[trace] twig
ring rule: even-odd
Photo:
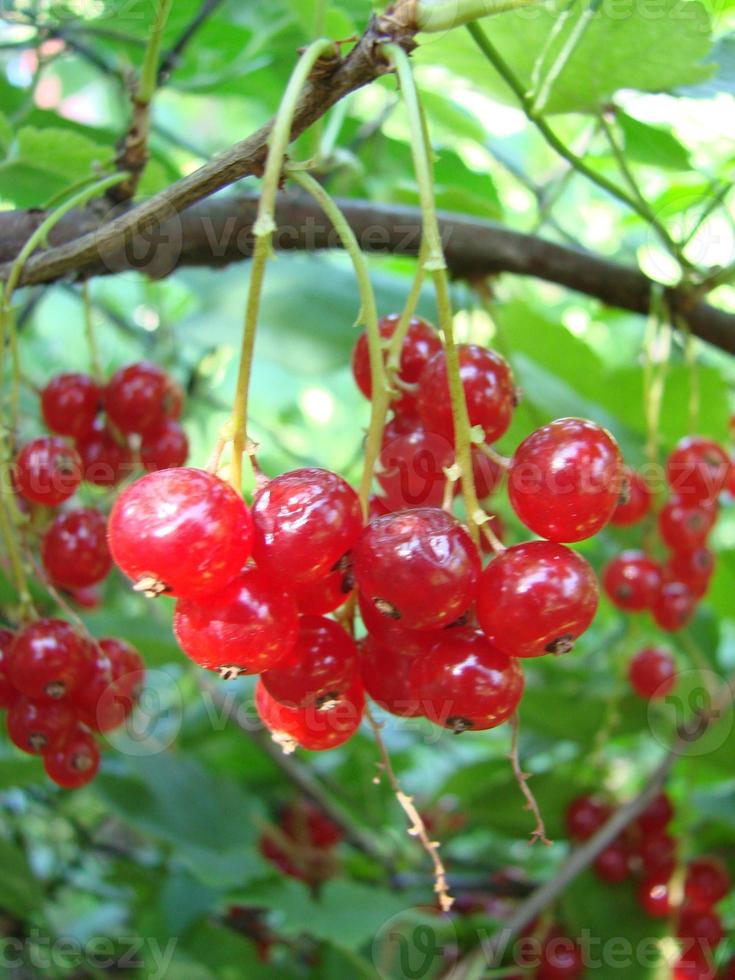
[[[204,0],[199,10],[184,29],[176,41],[161,59],[157,74],[158,86],[165,84],[171,73],[178,65],[185,50],[195,35],[218,6],[220,6],[223,0]]]
[[[368,706],[366,716],[373,731],[380,755],[379,770],[386,775],[396,798],[409,820],[408,834],[418,840],[431,859],[434,871],[434,888],[440,907],[444,912],[448,912],[455,901],[450,893],[444,866],[439,853],[440,843],[430,839],[424,822],[413,802],[413,798],[405,794],[396,775],[381,733],[381,727],[376,721]],[[380,774],[373,778],[376,783],[380,781]]]
[[[519,751],[519,742],[520,720],[516,711],[511,718],[512,735],[511,750],[508,757],[511,762],[514,775],[527,802],[524,808],[532,813],[536,820],[536,825],[530,836],[530,844],[534,844],[538,840],[549,847],[553,842],[546,837],[545,826],[539,807],[534,795],[527,784],[531,774],[523,772],[520,764]]]

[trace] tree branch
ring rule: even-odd
[[[221,196],[194,206],[130,238],[122,248],[108,225],[95,232],[96,217],[88,211],[67,215],[51,233],[51,249],[27,262],[21,283],[46,283],[70,275],[80,278],[135,269],[158,279],[185,265],[217,267],[248,258],[252,250],[252,226],[258,201],[254,195]],[[540,278],[601,300],[604,304],[647,315],[654,283],[638,269],[532,235],[516,232],[494,223],[447,212],[440,215],[440,231],[449,268],[454,276],[471,280],[502,272]],[[338,203],[365,252],[417,256],[420,241],[420,211],[415,208],[342,198]],[[278,200],[274,247],[283,250],[316,250],[339,247],[339,240],[317,205],[305,196],[283,193]],[[702,302],[693,302],[683,291],[668,289],[667,299],[696,336],[735,355],[735,315]],[[10,260],[44,218],[43,212],[0,212],[0,261]],[[98,235],[104,238],[106,251],[95,246],[83,249],[87,258],[79,259],[79,243]],[[0,280],[7,277],[8,265],[0,266]]]

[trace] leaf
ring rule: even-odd
[[[179,977],[180,962],[188,960],[193,964],[199,964],[207,969],[203,972],[191,973],[191,980],[239,980],[245,977],[249,980],[270,980],[274,975],[274,967],[260,960],[254,943],[230,929],[212,922],[202,922],[185,934],[177,944],[175,955],[175,971],[169,975]],[[287,964],[279,964],[278,976],[288,980],[294,973]]]
[[[688,151],[671,132],[661,127],[653,126],[638,120],[625,113],[621,112],[616,116],[623,132],[625,153],[636,162],[653,166],[675,170],[687,170],[692,168]]]
[[[171,935],[181,935],[198,919],[210,911],[216,904],[221,892],[205,885],[183,869],[174,869],[165,880],[159,899],[166,925]]]
[[[573,112],[595,112],[621,88],[657,92],[703,81],[714,72],[704,61],[710,50],[710,24],[707,12],[700,3],[687,0],[663,0],[655,5],[655,13],[644,4],[621,4],[616,0],[606,0],[594,15],[585,32],[551,89],[546,107],[548,113]],[[529,88],[534,63],[560,14],[553,7],[533,6],[524,10],[509,12],[493,18],[490,36],[494,45],[519,78],[525,90]],[[420,62],[442,65],[514,105],[518,102],[465,31],[455,31],[420,46],[415,57]],[[560,46],[574,29],[587,5],[577,4],[558,41]]]
[[[4,154],[9,150],[13,137],[13,129],[6,115],[0,112],[0,150]]]
[[[735,94],[735,34],[731,33],[720,38],[715,44],[705,61],[716,66],[716,70],[710,78],[696,85],[681,87],[676,94],[691,98],[710,99],[721,93]]]
[[[0,887],[0,907],[23,919],[42,906],[44,895],[40,882],[33,875],[26,856],[21,849],[7,841],[0,839],[0,866],[2,870],[2,883]]]

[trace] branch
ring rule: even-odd
[[[133,269],[159,279],[184,266],[223,266],[250,257],[257,198],[243,195],[220,197],[195,206],[130,239],[122,248],[110,224],[95,232],[95,216],[88,211],[65,216],[49,237],[53,248],[32,258],[26,265],[21,283],[44,283],[69,275],[81,278]],[[440,213],[440,231],[449,268],[454,276],[471,280],[502,272],[536,277],[599,299],[607,305],[648,315],[654,282],[637,269],[532,235],[512,231],[498,224],[458,214]],[[420,211],[416,208],[349,199],[337,200],[364,252],[417,256],[420,243]],[[304,195],[281,194],[277,208],[274,247],[281,250],[308,251],[339,247],[339,240],[317,205]],[[693,302],[683,290],[666,289],[667,300],[698,337],[735,355],[735,315],[701,302]],[[0,261],[10,260],[44,218],[43,212],[0,212]],[[79,242],[97,238],[108,243],[103,253],[97,246],[83,249],[87,258],[79,259]],[[7,278],[8,265],[0,266],[0,280]]]
[[[157,76],[159,85],[165,84],[172,71],[177,67],[185,50],[195,35],[214,11],[224,0],[203,0],[201,7],[184,29],[176,41],[163,57],[159,66]]]

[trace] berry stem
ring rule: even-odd
[[[88,280],[83,280],[81,287],[81,293],[84,312],[84,318],[85,336],[88,348],[92,375],[95,381],[101,384],[104,379],[98,352],[94,331],[94,318],[89,289]]]
[[[462,490],[469,530],[475,543],[479,543],[478,518],[482,515],[474,486],[471,456],[472,438],[463,385],[460,374],[459,355],[454,336],[452,310],[447,273],[436,212],[431,161],[431,151],[427,129],[409,59],[401,46],[390,44],[385,47],[393,59],[404,103],[408,114],[413,160],[420,198],[427,254],[423,264],[424,269],[431,274],[435,289],[439,325],[443,333],[454,430],[456,460],[461,470]]]
[[[546,837],[545,825],[539,807],[534,795],[528,785],[530,774],[524,772],[520,766],[519,748],[520,718],[516,711],[511,718],[512,735],[511,750],[509,755],[514,775],[527,802],[525,808],[533,814],[536,820],[536,825],[530,837],[530,843],[533,844],[538,840],[549,847],[553,842]]]
[[[28,586],[28,582],[22,558],[20,543],[9,502],[12,498],[12,486],[9,451],[6,441],[6,428],[0,419],[0,537],[4,541],[12,574],[19,599],[21,619],[25,620],[33,615],[33,605]]]
[[[652,294],[651,310],[644,338],[644,411],[647,431],[646,454],[649,461],[654,466],[658,465],[660,434],[660,419],[671,345],[671,330],[666,320],[666,306],[661,289],[653,288]]]
[[[345,249],[353,262],[361,304],[360,316],[365,322],[367,333],[372,385],[371,413],[364,453],[364,464],[359,493],[364,516],[368,514],[368,503],[375,464],[379,455],[390,397],[384,366],[382,344],[379,329],[376,303],[366,261],[355,235],[342,212],[324,188],[309,174],[296,169],[286,171],[290,177],[317,200],[337,232]]]
[[[504,456],[496,451],[493,447],[485,443],[481,443],[478,447],[480,451],[502,469],[507,470],[509,469],[512,461],[511,458]]]
[[[386,367],[389,383],[393,383],[394,378],[400,366],[401,351],[410,326],[411,321],[416,309],[425,277],[424,265],[427,255],[426,237],[422,237],[418,255],[416,271],[407,300],[390,341],[388,357],[386,363]]]
[[[255,239],[246,307],[236,391],[230,426],[233,449],[230,482],[239,494],[242,488],[242,459],[248,442],[247,431],[248,397],[256,330],[266,263],[271,254],[271,239],[276,226],[274,217],[276,196],[282,177],[283,162],[290,139],[293,119],[299,96],[317,62],[324,57],[335,59],[339,53],[333,42],[322,38],[314,42],[304,51],[289,80],[268,139],[268,153],[262,182],[257,214],[253,227]]]
[[[454,903],[454,898],[450,895],[445,869],[439,853],[440,843],[430,839],[426,826],[411,797],[404,793],[393,767],[387,748],[382,737],[380,724],[376,721],[368,707],[366,707],[365,714],[372,729],[380,755],[379,770],[385,773],[397,800],[409,820],[408,834],[418,840],[431,859],[434,870],[434,888],[441,910],[448,913]],[[380,781],[379,775],[374,778],[375,783]]]

